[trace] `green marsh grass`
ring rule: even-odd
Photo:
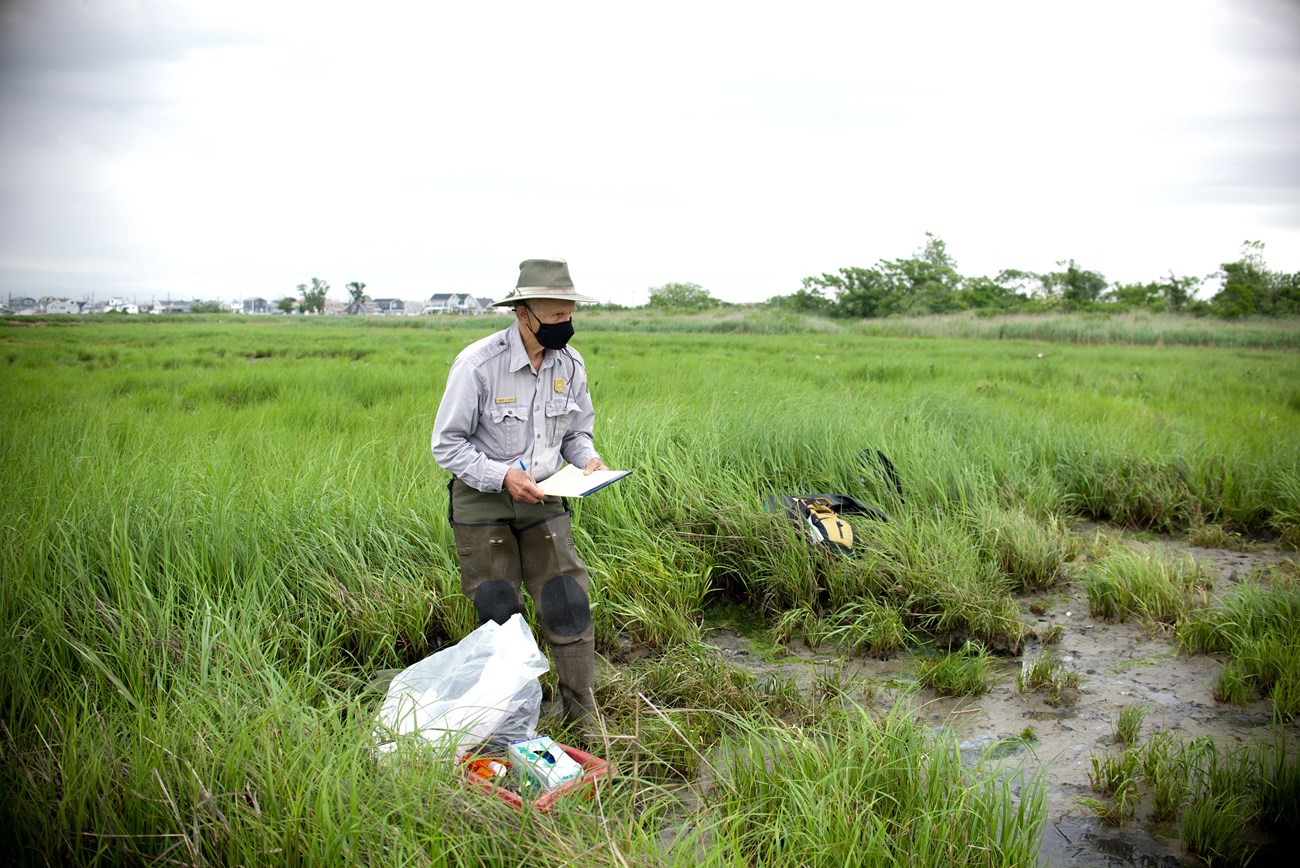
[[[1123,548],[1111,547],[1087,568],[1083,578],[1091,613],[1099,617],[1120,621],[1135,617],[1151,624],[1171,627],[1198,607],[1205,605],[1208,580],[1197,563],[1189,557],[1177,560],[1146,552]]]
[[[1151,788],[1151,816],[1153,821],[1159,823],[1170,823],[1180,816],[1190,792],[1190,785],[1186,748],[1180,738],[1171,732],[1166,731],[1152,734],[1142,752],[1144,775]],[[1129,747],[1137,747],[1136,742]]]
[[[1258,695],[1270,698],[1276,719],[1287,721],[1300,714],[1300,587],[1283,575],[1282,580],[1273,582],[1250,579],[1235,585],[1212,606],[1198,612],[1178,625],[1175,639],[1184,650],[1227,655],[1214,687],[1215,699],[1244,705]]]
[[[899,712],[876,718],[859,711],[834,716],[815,729],[754,731],[727,742],[721,751],[731,772],[727,786],[715,786],[716,818],[709,849],[725,864],[886,865],[1026,865],[1036,860],[1044,809],[1042,779],[1022,772],[1010,773],[1020,784],[1017,798],[1009,781],[983,766],[964,768],[956,742],[926,733]]]
[[[978,532],[989,556],[1011,581],[1015,590],[1022,593],[1044,590],[1055,586],[1062,577],[1067,563],[1073,554],[1073,546],[1064,523],[1054,515],[1038,520],[1023,510],[990,509],[981,513]]]
[[[432,465],[427,442],[448,367],[457,350],[509,320],[218,317],[0,322],[5,375],[0,381],[0,615],[0,743],[3,836],[20,861],[287,863],[698,863],[701,848],[723,842],[714,864],[753,864],[778,851],[815,865],[847,846],[910,828],[924,842],[915,864],[1022,864],[1031,860],[1043,804],[966,770],[903,723],[825,718],[834,689],[811,699],[779,681],[747,681],[698,645],[704,610],[718,600],[740,601],[771,627],[783,625],[861,653],[890,653],[902,643],[978,641],[996,653],[1017,648],[1026,636],[1015,594],[1049,583],[1074,556],[1059,531],[1077,517],[1183,531],[1208,521],[1235,533],[1300,539],[1295,355],[1218,324],[1206,350],[1170,339],[1097,342],[1041,320],[1029,340],[1008,328],[977,338],[985,322],[916,324],[821,322],[749,313],[719,321],[584,314],[577,323],[598,412],[597,441],[608,464],[634,468],[632,477],[575,506],[578,545],[591,571],[598,649],[611,656],[627,641],[648,651],[649,662],[603,669],[599,693],[617,735],[607,749],[624,773],[597,804],[567,806],[546,822],[465,793],[445,767],[418,757],[381,767],[372,761],[373,676],[415,662],[473,627],[473,607],[462,597],[446,514],[446,477]],[[768,494],[841,491],[881,506],[889,522],[853,517],[857,556],[837,559],[811,548],[788,521],[761,508]],[[739,800],[697,805],[682,797],[727,745],[791,754],[802,777],[735,780],[763,797],[761,814]],[[838,756],[888,756],[911,802],[879,784],[852,786],[862,832],[825,824],[818,812],[832,804],[814,778],[840,776]],[[883,450],[898,469],[904,492],[856,459],[864,448]],[[882,725],[907,751],[879,755]],[[1272,679],[1273,700],[1290,689],[1281,674]]]
[[[1029,692],[1046,694],[1045,701],[1052,706],[1071,705],[1076,701],[1078,689],[1081,683],[1081,675],[1076,671],[1068,668],[1056,652],[1043,652],[1035,655],[1026,655],[1016,678],[1017,691],[1021,693]]]
[[[1300,350],[1300,332],[1293,320],[1265,318],[1234,322],[1169,314],[1100,312],[1084,314],[1054,313],[988,315],[970,312],[919,317],[858,320],[833,319],[781,311],[767,311],[740,308],[718,312],[696,313],[664,312],[639,309],[601,315],[601,329],[656,333],[738,333],[760,335],[853,335],[871,338],[881,337],[1021,342],[1042,344],[1127,345],[1169,347],[1242,348],[1256,350]],[[393,325],[416,325],[398,321]]]
[[[989,682],[993,672],[994,660],[979,643],[967,642],[960,650],[935,659],[923,659],[918,662],[916,668],[918,683],[933,690],[942,695],[982,695],[990,690]]]
[[[1275,836],[1294,830],[1300,820],[1300,766],[1281,731],[1275,733],[1275,742],[1221,747],[1206,739],[1187,740],[1169,731],[1152,734],[1145,743],[1126,742],[1122,753],[1091,756],[1090,786],[1103,798],[1081,798],[1080,803],[1105,822],[1120,823],[1132,818],[1139,807],[1148,804],[1153,822],[1178,825],[1179,833],[1189,850],[1210,864],[1245,865],[1256,851],[1257,832]],[[1117,727],[1123,725],[1123,714],[1136,705],[1123,709]]]
[[[787,642],[798,634],[813,650],[824,644],[832,644],[852,654],[886,658],[914,642],[914,637],[904,625],[902,613],[895,607],[871,598],[866,598],[836,611],[820,614],[807,607],[800,607],[788,610],[777,618],[772,631],[776,642]]]
[[[1115,742],[1131,747],[1137,743],[1139,734],[1147,713],[1147,707],[1139,703],[1131,703],[1123,708],[1118,716],[1113,737]]]
[[[1192,802],[1181,816],[1180,835],[1189,851],[1198,855],[1209,865],[1247,865],[1258,848],[1242,835],[1242,829],[1247,827],[1255,817],[1247,800],[1240,795],[1227,798]]]
[[[1052,624],[1038,632],[1037,638],[1042,645],[1056,645],[1060,643],[1063,633],[1063,625],[1059,624]]]
[[[1210,523],[1192,526],[1188,534],[1188,541],[1191,545],[1208,548],[1215,548],[1239,551],[1247,551],[1254,547],[1253,543],[1243,538],[1241,534],[1226,530],[1219,525]]]

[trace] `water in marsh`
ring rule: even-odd
[[[1245,706],[1218,703],[1210,694],[1220,663],[1210,656],[1178,654],[1169,633],[1154,631],[1136,622],[1112,622],[1090,617],[1087,596],[1079,584],[1068,585],[1024,600],[1026,619],[1040,635],[1059,624],[1059,641],[1052,647],[1066,667],[1081,675],[1080,688],[1059,705],[1050,705],[1042,693],[1019,693],[1015,680],[1023,661],[1044,650],[1031,640],[1017,657],[1002,660],[989,693],[979,697],[944,698],[915,686],[914,655],[902,654],[887,660],[842,656],[833,648],[812,649],[799,642],[773,647],[755,633],[725,624],[711,628],[705,639],[731,661],[764,674],[791,677],[802,689],[814,690],[827,681],[861,683],[870,702],[883,709],[903,698],[915,705],[915,713],[929,725],[951,731],[971,763],[995,750],[995,756],[1025,762],[1044,770],[1048,807],[1039,864],[1059,866],[1173,866],[1198,862],[1183,850],[1176,825],[1156,826],[1141,812],[1120,827],[1103,824],[1077,801],[1094,795],[1088,782],[1092,756],[1118,750],[1113,737],[1121,708],[1139,702],[1147,709],[1139,737],[1144,739],[1158,731],[1171,731],[1184,738],[1210,737],[1222,748],[1270,740],[1274,732],[1269,702],[1260,700]],[[1134,545],[1173,547],[1199,560],[1221,589],[1249,574],[1257,566],[1295,558],[1294,553],[1263,550],[1249,552],[1196,548],[1165,540],[1129,540]],[[1251,865],[1280,864],[1279,842],[1264,840]],[[1281,730],[1293,750],[1300,739],[1295,723]],[[1093,526],[1075,530],[1090,534]]]

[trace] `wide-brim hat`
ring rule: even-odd
[[[529,259],[520,263],[520,273],[515,289],[502,299],[493,302],[492,306],[514,306],[532,299],[552,299],[582,303],[598,303],[598,299],[578,293],[570,277],[566,260]]]

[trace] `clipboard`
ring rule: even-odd
[[[548,496],[582,498],[630,474],[632,470],[596,470],[587,476],[581,468],[568,464],[546,479],[538,482],[538,487]]]

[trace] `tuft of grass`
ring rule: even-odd
[[[1225,529],[1220,525],[1212,523],[1203,523],[1193,526],[1188,532],[1188,542],[1192,545],[1207,548],[1223,549],[1237,551],[1249,551],[1253,546],[1239,533]]]
[[[1205,799],[1192,802],[1183,813],[1180,825],[1180,836],[1188,849],[1209,864],[1244,865],[1251,860],[1257,847],[1243,836],[1242,830],[1248,827],[1254,816],[1249,800],[1240,794],[1223,799]]]
[[[1059,624],[1053,624],[1038,632],[1038,640],[1044,645],[1055,645],[1059,643],[1063,635],[1063,625]]]
[[[1088,808],[1103,822],[1118,825],[1132,818],[1140,801],[1140,792],[1142,761],[1140,753],[1126,748],[1120,755],[1091,756],[1090,784],[1093,790],[1108,798],[1102,799],[1084,798],[1079,800],[1081,805]]]
[[[1017,592],[1025,593],[1038,591],[1055,586],[1064,574],[1066,558],[1070,548],[1069,534],[1058,518],[1053,515],[1044,521],[1037,520],[1023,509],[1010,510],[1000,509],[987,512],[980,516],[977,530],[981,544],[988,556],[1011,582]]]
[[[1118,755],[1110,754],[1091,757],[1091,770],[1088,775],[1092,789],[1106,795],[1112,794],[1129,782],[1138,778],[1141,767],[1141,757],[1138,752],[1126,749]]]
[[[915,638],[905,626],[902,615],[898,609],[872,599],[866,598],[849,604],[831,613],[819,616],[810,607],[802,606],[787,610],[778,617],[772,631],[775,641],[786,642],[798,634],[813,649],[825,644],[835,645],[852,654],[886,657],[914,642]]]
[[[1149,774],[1148,779],[1151,783],[1151,796],[1152,821],[1159,823],[1168,823],[1180,817],[1189,794],[1187,765],[1173,759],[1160,761]]]
[[[798,721],[817,719],[826,708],[803,701],[798,694],[775,682],[763,687],[749,671],[728,665],[717,650],[704,645],[676,645],[658,657],[615,669],[597,685],[596,699],[615,731],[633,731],[638,736],[631,745],[617,744],[614,758],[622,764],[637,766],[642,775],[658,782],[689,779],[700,772],[705,754],[712,750],[735,720],[781,714]]]
[[[1127,779],[1114,791],[1108,799],[1096,799],[1089,797],[1082,797],[1077,800],[1080,805],[1091,810],[1096,817],[1103,822],[1112,825],[1121,825],[1133,817],[1138,803],[1137,790],[1137,782]]]
[[[878,527],[866,543],[864,557],[884,596],[897,602],[910,629],[940,639],[976,639],[992,649],[1018,650],[1027,631],[1018,607],[996,565],[981,554],[961,522],[921,515]],[[932,485],[959,485],[954,481],[935,480]]]
[[[814,677],[815,695],[825,702],[833,702],[843,700],[869,702],[878,695],[878,686],[875,682],[852,675],[846,674],[842,665],[817,671]]]
[[[1209,864],[1245,864],[1254,853],[1253,840],[1261,833],[1268,836],[1296,828],[1300,813],[1300,764],[1288,751],[1286,739],[1280,736],[1272,743],[1221,748],[1207,738],[1185,742],[1169,731],[1152,735],[1144,745],[1127,746],[1121,754],[1093,755],[1090,782],[1101,798],[1087,798],[1080,802],[1105,822],[1119,823],[1133,816],[1136,808],[1149,798],[1152,820],[1159,823],[1177,822],[1186,847]]]
[[[1051,653],[1044,653],[1031,657],[1026,657],[1016,680],[1018,691],[1022,693],[1029,692],[1041,692],[1046,694],[1045,701],[1054,706],[1074,704],[1080,683],[1079,673],[1066,667],[1058,655]]]
[[[959,651],[934,659],[919,660],[916,667],[918,682],[924,687],[930,688],[942,695],[954,696],[961,695],[981,695],[989,691],[989,683],[994,663],[994,659],[979,642],[966,642]]]
[[[1278,736],[1270,748],[1262,747],[1254,754],[1254,770],[1257,782],[1254,789],[1262,820],[1292,830],[1300,828],[1300,757],[1289,752],[1286,740]]]
[[[1227,662],[1222,667],[1217,675],[1213,684],[1211,694],[1216,701],[1243,706],[1252,701],[1256,695],[1256,690],[1249,677],[1241,667],[1232,662]]]
[[[1211,608],[1199,611],[1178,625],[1174,637],[1183,650],[1226,654],[1228,658],[1215,681],[1213,693],[1217,701],[1245,704],[1259,694],[1271,699],[1275,720],[1288,721],[1300,714],[1300,589],[1284,576],[1280,581],[1245,581],[1235,586]]]
[[[1195,607],[1205,605],[1208,581],[1195,561],[1190,558],[1175,562],[1154,554],[1130,549],[1112,547],[1086,569],[1083,581],[1088,596],[1091,615],[1122,622],[1134,616],[1152,624],[1170,626],[1187,617]]]
[[[1133,703],[1124,707],[1119,714],[1113,736],[1114,741],[1131,747],[1137,743],[1140,730],[1147,713],[1147,709],[1145,705],[1138,703]]]

